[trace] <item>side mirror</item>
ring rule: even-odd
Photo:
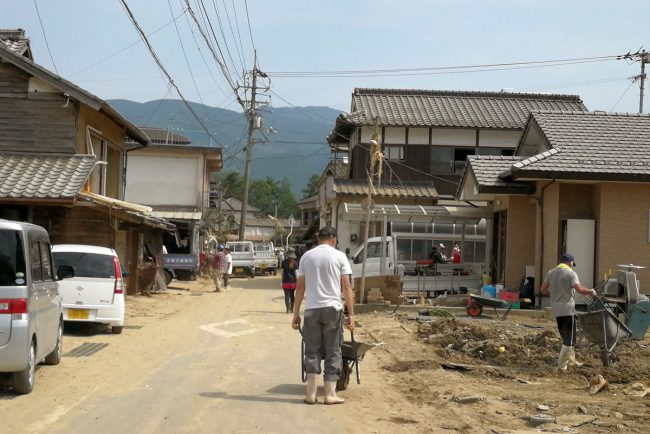
[[[67,278],[71,278],[75,276],[75,272],[73,267],[68,265],[61,265],[60,267],[59,265],[57,272],[57,276],[58,280],[62,280]]]

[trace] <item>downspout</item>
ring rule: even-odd
[[[539,248],[540,258],[540,265],[539,269],[537,273],[538,277],[537,284],[537,288],[541,285],[543,273],[543,268],[544,240],[544,195],[546,188],[555,183],[557,179],[553,179],[541,189],[540,197],[535,198],[537,201],[540,208],[540,244]],[[538,293],[537,301],[538,299],[537,307],[541,309],[542,294]]]

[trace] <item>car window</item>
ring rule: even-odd
[[[43,280],[53,280],[54,278],[51,260],[51,252],[50,245],[45,242],[40,242],[40,247],[42,267],[42,276]]]
[[[32,281],[35,282],[42,281],[41,262],[41,257],[39,243],[38,241],[30,241],[30,255],[31,269]]]
[[[61,265],[65,265],[73,267],[75,277],[104,278],[115,278],[115,268],[112,255],[108,255],[88,253],[78,252],[53,252],[55,268],[58,269]]]
[[[26,283],[25,278],[25,272],[26,272],[21,233],[15,230],[0,229],[0,286],[6,286],[23,285]]]

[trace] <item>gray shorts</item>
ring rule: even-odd
[[[307,373],[321,373],[321,361],[324,360],[324,381],[338,381],[342,367],[342,360],[341,347],[343,339],[342,318],[342,310],[334,307],[327,307],[325,308],[309,309],[304,311],[304,321],[303,334],[305,342],[305,365]]]

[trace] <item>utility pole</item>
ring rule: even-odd
[[[250,89],[251,93],[250,100],[246,100],[247,104],[246,114],[248,118],[248,132],[246,148],[246,156],[244,176],[244,185],[243,200],[240,221],[239,240],[243,241],[245,237],[246,223],[246,218],[249,194],[251,165],[253,158],[253,147],[255,143],[253,136],[254,130],[261,127],[261,119],[257,115],[256,110],[258,91],[258,76],[265,78],[268,76],[257,67],[257,59],[255,51],[253,69],[251,72],[251,80]],[[244,89],[249,87],[245,82]],[[268,91],[268,88],[263,89]]]
[[[618,57],[619,60],[624,59],[628,60],[639,61],[641,66],[641,73],[631,78],[635,81],[639,79],[640,83],[639,111],[639,113],[643,113],[644,107],[644,95],[646,74],[645,69],[645,65],[650,62],[650,54],[644,50],[640,50],[635,53],[628,53],[624,55]]]

